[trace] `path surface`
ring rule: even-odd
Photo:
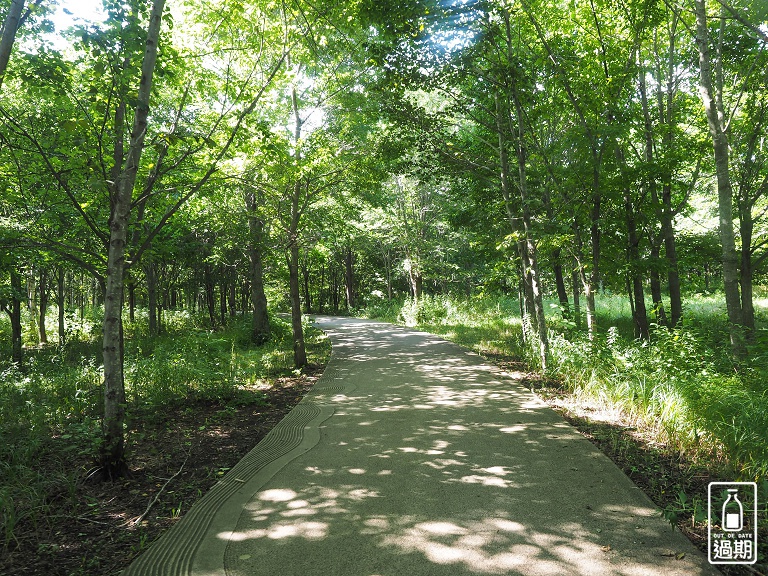
[[[320,317],[316,323],[332,337],[333,357],[313,391],[177,524],[124,572],[123,576],[153,575],[236,576],[375,576],[546,575],[699,576],[719,574],[687,540],[661,519],[653,503],[607,458],[560,417],[513,380],[475,354],[433,336],[374,322]]]

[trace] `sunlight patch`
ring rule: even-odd
[[[493,466],[495,467],[484,468],[480,470],[491,474],[499,476],[504,476],[512,472],[508,470],[503,466]]]
[[[440,521],[434,521],[430,522],[424,522],[416,525],[415,527],[420,530],[433,534],[446,535],[462,535],[467,534],[468,530],[453,523]]]
[[[447,564],[456,563],[462,561],[466,553],[465,551],[441,544],[435,543],[430,543],[425,546],[424,554],[431,561],[440,564]]]
[[[479,484],[485,486],[506,488],[511,486],[511,483],[497,476],[468,475],[461,478],[460,482],[468,484]]]
[[[272,489],[264,491],[259,494],[259,499],[271,502],[286,502],[292,500],[299,495],[294,491],[289,489]]]
[[[500,530],[508,532],[520,532],[524,530],[525,526],[517,522],[512,521],[505,519],[499,518],[495,518],[488,521],[488,522]]]

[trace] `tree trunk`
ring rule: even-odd
[[[85,285],[84,274],[80,273],[80,278],[78,294],[78,304],[79,314],[80,320],[83,320],[85,315],[86,292]]]
[[[19,369],[23,369],[23,355],[22,328],[21,315],[23,288],[22,279],[15,267],[11,269],[11,304],[9,314],[11,324],[12,342],[12,361]]]
[[[305,309],[307,314],[312,314],[312,305],[310,281],[310,271],[309,266],[306,259],[301,267],[302,283],[304,295],[304,303]]]
[[[593,188],[592,205],[590,213],[591,222],[590,229],[590,235],[592,258],[592,264],[589,276],[584,275],[585,283],[585,294],[587,302],[587,325],[590,339],[594,339],[597,333],[596,307],[595,296],[595,289],[599,284],[600,245],[601,237],[600,227],[601,197],[599,171],[599,164],[597,159],[593,157]]]
[[[629,304],[630,304],[631,317],[633,318],[634,329],[633,333],[635,338],[639,337],[638,327],[635,321],[636,314],[635,301],[635,297],[631,278],[631,274],[625,274],[625,287]]]
[[[753,341],[755,334],[755,318],[753,302],[753,284],[752,249],[753,230],[754,224],[751,212],[751,204],[742,204],[740,220],[741,259],[740,274],[741,301],[742,305],[743,324],[747,341]]]
[[[318,296],[318,309],[320,314],[324,313],[325,306],[328,292],[326,288],[326,265],[325,261],[321,261],[320,278]]]
[[[128,288],[128,295],[129,317],[129,321],[134,324],[135,320],[136,298],[136,286],[135,279],[131,278],[127,280]]]
[[[48,340],[46,326],[46,319],[48,304],[48,279],[46,269],[41,269],[39,275],[39,319],[38,323],[39,335],[39,340],[40,344],[47,344]]]
[[[410,247],[406,247],[406,257],[405,266],[408,276],[409,286],[412,298],[417,301],[422,298],[423,286],[423,279],[420,267],[419,257],[418,253],[414,253]]]
[[[700,71],[700,91],[705,110],[713,147],[717,179],[719,223],[719,233],[721,242],[724,290],[728,317],[731,349],[734,356],[738,359],[745,357],[746,351],[743,327],[743,316],[739,287],[738,260],[733,227],[733,196],[729,165],[729,144],[724,128],[723,111],[719,109],[713,86],[709,38],[705,0],[694,0],[697,26],[696,40],[699,53]],[[718,92],[722,91],[722,86],[718,86]]]
[[[111,196],[110,235],[108,250],[103,330],[104,392],[104,440],[101,452],[101,464],[104,477],[113,479],[127,475],[128,471],[124,450],[125,398],[122,346],[122,316],[125,263],[125,254],[132,197],[146,134],[153,75],[157,56],[164,0],[154,0],[149,24],[137,105],[126,164],[113,188]]]
[[[250,291],[251,289],[250,282],[247,278],[242,281],[240,289],[240,309],[244,312],[250,308]]]
[[[27,305],[29,312],[30,333],[34,335],[35,338],[39,337],[38,320],[38,286],[36,274],[36,270],[33,266],[29,271],[26,281],[27,287]]]
[[[392,301],[392,257],[391,252],[388,247],[384,252],[385,275],[386,279],[386,285],[387,297],[388,301]]]
[[[220,317],[221,325],[225,326],[227,322],[227,305],[228,289],[227,284],[223,279],[219,285],[220,307]]]
[[[293,338],[294,358],[294,364],[296,368],[302,368],[307,364],[307,360],[303,333],[300,291],[299,266],[299,248],[298,229],[300,221],[300,198],[303,181],[299,178],[294,185],[291,206],[291,218],[289,230],[289,253],[288,257],[289,277],[289,294],[291,306],[291,318]]]
[[[216,302],[215,288],[211,266],[206,263],[204,272],[205,292],[205,297],[206,307],[208,311],[210,323],[212,327],[216,327],[216,315],[215,306]]]
[[[294,347],[294,367],[301,368],[305,366],[307,362],[303,331],[298,267],[299,265],[299,248],[297,240],[295,238],[290,247],[289,254],[289,284],[291,307],[291,316]]]
[[[640,239],[637,230],[637,219],[632,192],[628,185],[624,187],[624,204],[625,220],[627,231],[627,260],[629,268],[628,285],[631,278],[631,290],[634,297],[633,318],[635,329],[635,337],[645,340],[649,339],[649,327],[645,302],[639,247]],[[616,152],[617,159],[623,171],[627,172],[628,168],[624,154],[617,141]]]
[[[655,233],[650,232],[651,262],[650,277],[652,298],[656,320],[660,324],[666,324],[666,316],[663,304],[660,275],[658,269],[660,250],[660,242],[655,237]],[[655,151],[653,125],[651,117],[647,94],[646,73],[642,66],[639,66],[639,83],[644,122],[645,146],[645,159],[648,165],[652,166],[655,162]],[[671,153],[671,139],[672,131],[670,127],[672,119],[671,108],[674,92],[669,93],[667,115],[664,114],[663,98],[661,92],[661,77],[657,81],[658,87],[657,98],[659,102],[659,116],[665,123],[667,128],[664,134],[665,149],[667,153]],[[665,221],[669,217],[668,223],[671,228],[671,199],[669,210],[663,205],[656,209],[656,214],[661,223],[663,239],[667,239],[667,234],[671,234],[673,257],[674,255],[674,234],[672,230],[666,230]],[[658,189],[658,182],[654,171],[649,176],[646,184],[650,192],[653,206],[659,206]],[[671,175],[667,173],[663,175],[663,187],[665,191],[669,188],[671,197],[670,179]],[[674,31],[671,36],[669,58],[671,62],[674,51]],[[668,90],[675,90],[675,84],[668,85]],[[679,279],[677,285],[677,295],[679,299]],[[677,263],[674,257],[675,273]],[[671,287],[671,292],[675,289]]]
[[[229,285],[228,301],[230,318],[235,318],[237,314],[237,306],[236,283],[236,277],[233,277]]]
[[[505,113],[505,108],[502,104],[500,96],[496,93],[495,98],[497,136],[499,146],[500,176],[501,189],[508,221],[512,233],[519,236],[518,218],[512,203],[512,192],[511,171],[507,146],[507,132],[504,119]],[[526,251],[522,240],[518,240],[517,245],[518,254],[520,258],[519,278],[519,290],[521,317],[525,320],[526,315],[530,314],[532,309],[532,295],[530,288]],[[524,322],[523,336],[526,341],[528,336]]]
[[[567,317],[570,313],[570,303],[564,278],[562,264],[560,260],[561,255],[561,251],[558,247],[553,253],[553,259],[555,262],[553,269],[555,277],[557,294],[560,305],[563,310],[564,316]]]
[[[670,325],[673,329],[681,323],[683,313],[681,287],[676,249],[676,241],[673,223],[673,213],[671,195],[671,185],[665,183],[662,188],[662,214],[661,225],[667,263],[667,274],[670,303]]]
[[[151,261],[147,261],[144,268],[147,286],[148,306],[149,336],[154,337],[159,334],[158,317],[157,311],[158,309],[158,288],[157,290],[158,280],[157,267],[155,263]]]
[[[577,330],[581,330],[581,315],[580,292],[580,283],[579,274],[576,267],[576,263],[574,261],[574,266],[571,273],[571,278],[573,302],[574,309],[573,312],[575,326]]]
[[[338,315],[339,309],[339,305],[338,282],[338,277],[336,269],[332,262],[329,267],[330,281],[331,297],[331,301],[334,313]]]
[[[348,310],[354,309],[356,302],[356,295],[354,285],[354,269],[355,255],[350,245],[345,248],[344,260],[345,268],[345,282],[347,305]]]
[[[263,256],[264,246],[264,222],[259,216],[257,211],[259,206],[256,195],[252,193],[247,196],[249,236],[250,276],[250,285],[252,313],[252,319],[251,338],[254,344],[259,346],[269,341],[271,332],[268,311],[267,299],[264,289]]]
[[[24,0],[12,0],[2,28],[2,37],[0,37],[0,88],[2,88],[3,78],[9,62],[11,53],[15,38],[19,25],[24,5]]]
[[[63,267],[59,267],[57,275],[57,296],[58,318],[58,328],[59,346],[64,346],[66,334],[65,317],[65,272]]]
[[[292,192],[290,214],[290,220],[288,232],[289,256],[288,260],[289,272],[289,293],[291,305],[291,314],[294,351],[294,365],[298,368],[304,367],[307,362],[302,323],[302,316],[299,280],[299,228],[302,211],[300,204],[302,190],[304,183],[302,177],[297,176]],[[303,122],[299,112],[299,101],[295,85],[291,92],[291,98],[295,121],[294,136],[296,149],[295,156],[296,168],[299,169],[302,160],[300,147]]]
[[[651,249],[650,254],[651,258],[650,277],[650,286],[653,305],[653,312],[656,323],[663,326],[667,325],[667,320],[663,300],[661,277],[659,271],[659,266],[661,261],[660,250],[660,239],[654,237],[650,239]]]
[[[667,262],[667,270],[668,288],[670,300],[670,324],[672,328],[678,327],[683,317],[681,287],[676,249],[676,240],[673,220],[675,211],[672,205],[672,175],[667,173],[662,184],[662,198],[660,218],[661,230]],[[678,84],[677,69],[678,63],[674,57],[676,50],[676,32],[679,19],[679,13],[675,13],[670,36],[667,75],[666,106],[664,112],[660,114],[666,125],[663,141],[666,152],[671,153],[673,146],[674,99]],[[659,104],[660,108],[664,107],[661,92],[661,82],[659,78]]]
[[[511,83],[511,95],[514,102],[518,130],[516,146],[518,169],[518,187],[522,207],[523,221],[523,230],[525,238],[525,248],[530,268],[530,281],[534,307],[536,328],[539,344],[539,358],[542,371],[546,371],[549,363],[550,353],[547,327],[543,303],[543,299],[536,247],[533,237],[528,189],[527,170],[528,154],[526,140],[528,138],[527,127],[521,101],[517,89],[515,74],[509,76]],[[512,36],[509,18],[505,12],[510,54],[512,50],[511,46]]]

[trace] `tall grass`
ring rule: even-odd
[[[655,325],[649,342],[634,340],[630,310],[626,299],[615,296],[604,296],[598,299],[597,319],[601,329],[594,340],[575,328],[554,302],[548,305],[552,359],[548,376],[555,379],[576,398],[622,414],[623,418],[653,434],[657,441],[676,451],[728,470],[740,479],[756,479],[768,476],[768,372],[765,355],[767,337],[763,318],[751,361],[747,365],[735,366],[728,352],[727,325],[722,299],[715,296],[693,296],[686,301],[684,326],[673,332]],[[427,297],[417,303],[410,301],[390,303],[368,310],[368,315],[381,317],[436,333],[484,353],[500,354],[530,360],[536,359],[534,351],[523,344],[518,301],[503,297],[490,297],[457,301],[448,297]]]
[[[22,523],[27,531],[45,526],[52,497],[60,499],[63,495],[76,503],[76,488],[88,470],[71,466],[73,461],[88,462],[97,455],[101,430],[103,369],[97,318],[70,318],[66,344],[26,350],[23,371],[10,364],[10,332],[7,321],[0,320],[0,550],[13,544]],[[273,339],[257,349],[249,343],[250,318],[236,317],[225,329],[214,331],[206,328],[204,319],[182,312],[165,314],[164,335],[152,338],[144,335],[146,320],[140,311],[134,324],[126,321],[125,375],[129,422],[138,417],[149,418],[171,404],[201,400],[226,403],[249,403],[263,401],[265,389],[276,376],[293,373],[291,326],[277,316],[272,319]],[[322,333],[308,329],[306,337],[309,362],[322,363],[326,358],[330,348]]]

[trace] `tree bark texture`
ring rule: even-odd
[[[659,272],[659,263],[661,262],[660,247],[660,239],[652,238],[650,254],[651,260],[651,266],[649,276],[652,302],[653,304],[653,314],[657,324],[667,326],[667,319],[663,299],[661,276]]]
[[[299,248],[297,240],[294,240],[289,249],[289,287],[291,306],[291,317],[294,346],[294,365],[298,368],[304,367],[307,363],[307,359],[303,333],[299,273]]]
[[[11,268],[11,299],[9,313],[11,323],[12,343],[12,361],[20,370],[23,366],[23,351],[21,315],[23,288],[22,280],[21,276],[15,268]]]
[[[57,296],[58,318],[58,328],[59,346],[62,346],[65,342],[66,335],[65,316],[65,291],[64,287],[65,283],[65,272],[63,267],[60,267],[57,272]]]
[[[312,314],[312,307],[311,284],[310,280],[311,272],[307,259],[305,258],[301,266],[302,283],[302,287],[304,295],[304,307],[307,314]]]
[[[581,314],[580,291],[580,280],[576,262],[574,262],[574,266],[571,275],[571,279],[573,302],[573,314],[575,326],[577,330],[581,330]]]
[[[549,363],[550,350],[547,329],[536,246],[532,237],[530,203],[528,192],[527,168],[528,156],[526,143],[527,131],[522,105],[512,73],[510,77],[513,82],[511,91],[517,116],[518,134],[517,142],[518,170],[518,185],[523,215],[523,226],[525,237],[526,251],[530,268],[530,280],[535,316],[536,328],[539,344],[539,357],[542,371],[546,371]]]
[[[24,0],[12,0],[2,28],[2,35],[0,38],[0,88],[2,88],[3,79],[9,62],[12,49],[18,29],[24,5]]]
[[[742,358],[746,355],[741,299],[739,291],[739,260],[736,250],[733,222],[733,196],[729,164],[729,144],[724,128],[722,111],[718,106],[717,97],[713,85],[709,32],[707,26],[706,0],[694,0],[696,19],[696,40],[699,53],[700,71],[700,92],[704,106],[713,148],[717,180],[719,224],[719,232],[722,250],[722,259],[724,290],[729,324],[731,351],[736,358]]]
[[[558,300],[566,315],[569,313],[570,304],[564,277],[562,264],[560,260],[561,256],[561,251],[558,247],[553,253],[552,257],[555,262],[553,265],[553,270],[555,277]]]
[[[254,194],[249,194],[248,199],[248,209],[250,272],[250,280],[252,315],[251,340],[257,345],[261,345],[269,341],[271,332],[267,307],[267,300],[264,288],[263,253],[264,249],[264,223],[257,213],[257,202]]]
[[[39,273],[39,317],[38,321],[39,339],[40,344],[47,344],[48,340],[46,326],[46,318],[49,298],[48,297],[48,277],[47,272],[43,267]]]
[[[103,426],[104,438],[101,457],[102,472],[105,478],[113,479],[129,474],[124,452],[125,396],[122,345],[122,317],[126,245],[133,192],[146,136],[153,75],[157,56],[164,0],[154,0],[150,19],[138,93],[138,100],[126,163],[118,179],[111,199],[110,232],[107,263],[107,276],[104,305],[103,339],[104,381],[104,415]]]

